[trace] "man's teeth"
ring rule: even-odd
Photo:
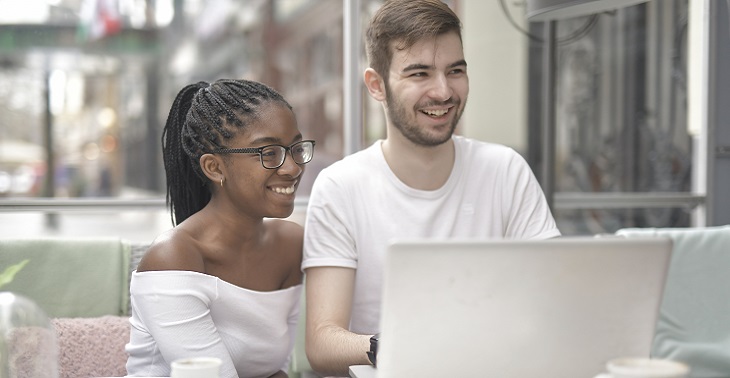
[[[282,194],[290,194],[294,193],[295,189],[294,186],[290,186],[292,187],[281,188],[283,187],[273,187],[272,190],[277,193]]]
[[[446,110],[423,110],[423,112],[431,116],[435,116],[436,117],[441,116],[447,113],[448,111],[448,109],[444,109]]]

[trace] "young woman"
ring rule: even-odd
[[[302,139],[291,107],[281,95],[261,83],[243,80],[219,80],[212,83],[201,82],[187,86],[179,92],[170,111],[163,134],[163,149],[167,183],[167,198],[175,227],[156,239],[133,274],[130,288],[132,309],[130,341],[126,348],[129,355],[127,364],[128,376],[170,376],[170,362],[176,359],[198,356],[218,357],[223,361],[219,377],[285,377],[294,342],[302,282],[301,261],[303,229],[297,223],[279,219],[290,216],[294,207],[294,196],[306,163],[312,159],[314,142]]]

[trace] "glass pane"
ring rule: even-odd
[[[261,81],[280,91],[293,107],[304,138],[317,140],[314,158],[307,166],[299,188],[299,199],[306,200],[314,178],[321,169],[342,157],[342,0],[207,1],[199,0],[115,0],[100,2],[78,0],[31,1],[4,8],[0,17],[0,197],[105,198],[112,199],[165,198],[165,177],[161,154],[161,132],[174,97],[183,86],[200,80],[211,81],[221,78],[243,78]],[[5,212],[0,215],[0,223],[23,218],[46,230],[67,231],[66,223],[77,221],[69,215],[30,217]],[[84,6],[95,3],[111,4],[109,22],[100,24],[101,16]],[[150,212],[163,210],[156,206]]]
[[[687,0],[668,0],[651,2],[606,13],[558,21],[556,89],[556,192],[601,193],[678,193],[690,191],[691,175],[691,138],[687,130]],[[581,233],[598,233],[610,231],[620,226],[651,227],[678,227],[690,224],[686,208],[637,209],[642,204],[627,202],[624,210],[557,211],[561,228]]]
[[[564,21],[559,24],[559,29],[583,30],[588,27],[592,28],[584,38],[567,37],[560,42],[557,74],[558,110],[557,156],[561,157],[558,168],[558,190],[651,192],[656,191],[688,191],[690,164],[690,140],[686,125],[686,44],[687,12],[686,1],[662,1],[650,6],[636,6],[613,14]]]
[[[13,62],[9,62],[0,66],[0,115],[0,197],[19,196],[37,196],[43,193],[43,179],[46,169],[46,150],[44,146],[44,139],[42,123],[43,110],[42,105],[38,100],[44,91],[44,81],[42,76],[37,74],[33,71],[17,65]]]
[[[665,227],[669,225],[677,225],[677,227],[688,227],[691,214],[691,209],[687,207],[667,207],[665,208],[635,208],[613,209],[598,209],[556,210],[553,214],[563,235],[587,235],[610,234],[622,228],[641,227]]]
[[[0,173],[0,196],[95,197],[164,196],[164,173],[161,162],[161,129],[174,96],[183,85],[200,80],[210,81],[225,77],[245,78],[262,81],[280,91],[293,104],[304,138],[317,140],[317,155],[308,167],[299,191],[302,196],[308,195],[313,177],[321,168],[342,157],[342,1],[333,0],[205,2],[197,0],[109,1],[113,22],[100,29],[94,29],[101,17],[93,15],[86,21],[83,5],[89,3],[76,0],[58,0],[51,5],[41,1],[4,11],[0,23]]]

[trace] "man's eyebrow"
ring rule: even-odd
[[[452,68],[460,66],[467,66],[467,64],[465,60],[463,59],[458,61],[457,61],[448,66],[450,67],[448,68]]]
[[[416,70],[427,70],[432,68],[432,66],[427,65],[419,63],[415,63],[405,67],[402,71],[402,72],[406,72]]]
[[[405,67],[401,72],[405,72],[417,70],[426,70],[433,69],[433,66],[423,64],[419,63],[415,63]],[[455,62],[449,65],[448,68],[452,68],[461,66],[465,66],[467,65],[466,60],[462,59],[460,60]]]

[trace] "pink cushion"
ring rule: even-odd
[[[54,318],[50,320],[57,333],[59,349],[59,378],[118,377],[126,376],[126,363],[128,356],[125,350],[125,345],[129,342],[130,329],[129,318],[125,316],[102,316],[90,318]]]

